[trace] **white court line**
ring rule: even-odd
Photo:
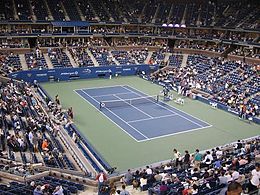
[[[152,116],[138,108],[131,104],[127,102],[123,99],[117,96],[118,95],[112,95],[115,97],[123,101],[127,104],[139,111],[147,116],[151,119],[153,119],[153,116]]]
[[[176,132],[177,133],[168,134],[160,136],[149,138],[149,140],[155,140],[153,139],[163,138],[175,135],[180,134],[191,132],[203,129],[211,127],[212,126],[203,126],[205,127],[201,127],[197,128],[184,131]],[[145,141],[147,140],[142,140]]]
[[[118,127],[124,132],[137,142],[140,142],[148,140],[146,139],[142,140],[138,140],[129,133],[126,131],[121,127],[114,121],[109,117],[102,112],[101,113],[108,119]],[[100,112],[101,111],[90,102],[80,94],[76,91],[82,91],[84,93],[82,90],[78,89],[76,90],[72,90],[79,95],[83,100],[87,102],[93,107]]]
[[[155,117],[145,119],[141,119],[129,121],[127,121],[127,123],[131,123],[144,121],[148,120],[157,119],[164,118],[168,117],[177,116],[177,114],[170,114],[172,115],[167,115]]]
[[[123,85],[115,85],[111,86],[102,86],[92,87],[86,88],[74,89],[74,91],[78,90],[83,91],[81,90],[95,89],[109,88],[119,87],[123,87]]]
[[[103,97],[115,95],[123,95],[132,94],[132,92],[124,92],[126,93],[122,93],[108,94],[103,95],[91,96],[95,98],[98,97]]]
[[[184,131],[181,131],[176,133],[168,134],[160,136],[149,138],[146,136],[144,136],[148,139],[138,140],[121,127],[115,122],[113,120],[103,113],[101,113],[117,126],[132,138],[137,142],[144,142],[150,140],[159,139],[157,138],[162,138],[174,135],[185,133],[194,131],[211,127],[213,126],[191,115],[176,108],[172,106],[167,104],[168,106],[180,111],[181,112],[186,114],[206,124],[208,124],[208,126],[204,126],[204,127],[200,125],[201,126],[200,128],[196,128]],[[122,87],[131,93],[133,93],[139,96],[139,97],[142,96],[141,94],[145,94],[146,96],[146,94],[135,88],[127,85],[115,85],[113,86],[94,87],[92,88],[83,88],[86,89],[105,88],[110,87],[110,88],[115,87]],[[173,113],[172,117],[173,116],[177,115],[182,116],[177,113],[173,111],[168,109],[167,107],[163,106],[158,103],[156,103],[159,106]],[[89,101],[75,91],[77,90],[75,89],[74,91],[82,98],[86,101],[88,102]],[[90,97],[87,93],[82,90],[84,89],[77,89],[81,91]],[[139,93],[138,93],[132,90],[131,89],[132,88],[141,93],[140,95]],[[93,104],[89,102],[93,107],[99,111]],[[111,113],[113,114],[117,117],[118,117],[115,113]],[[126,124],[131,125],[127,123],[131,122],[132,121],[128,121],[130,122],[126,122]],[[98,101],[94,99],[95,103],[96,102]],[[130,88],[130,89],[126,88],[126,86]],[[125,122],[122,118],[121,120],[124,122]],[[111,111],[107,109],[108,111],[113,112]],[[165,118],[167,116],[166,114]],[[183,117],[183,118],[187,118],[185,117]],[[93,99],[92,96],[91,98]],[[139,132],[138,129],[137,131]],[[154,103],[156,102],[152,102]],[[168,116],[170,116],[169,114]],[[142,120],[144,120],[143,118]],[[149,120],[151,120],[150,118]]]
[[[122,121],[137,132],[148,140],[149,140],[149,138],[136,129],[136,128],[129,124],[124,120],[116,114],[107,108],[104,108],[107,110]],[[99,102],[88,94],[82,90],[81,91],[97,103],[99,104]],[[122,130],[124,128],[122,128],[118,125]],[[95,106],[94,107],[98,110]],[[106,116],[104,113],[103,114]],[[126,132],[125,129],[124,131]]]
[[[196,122],[191,120],[192,119],[188,119],[188,118],[177,113],[171,110],[164,106],[159,104],[159,103],[154,102],[154,103],[163,108],[164,108],[169,111],[173,113],[174,114],[176,114],[185,119],[191,122],[192,123],[198,125],[196,126],[205,127]],[[206,124],[208,124],[208,128],[209,127],[213,126],[209,124],[189,114],[178,109],[167,104],[169,106],[172,108],[173,108],[192,117]],[[129,91],[131,91],[136,94],[140,96],[142,95],[138,93],[129,89],[124,86],[122,87]],[[143,94],[145,94],[137,89],[133,88],[135,90]],[[130,88],[131,88],[133,87],[127,86]],[[145,95],[147,95],[146,93]]]

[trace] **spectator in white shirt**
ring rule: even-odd
[[[216,153],[217,159],[220,159],[223,155],[223,151],[219,149],[219,147],[216,148]]]
[[[251,175],[252,175],[250,181],[249,188],[249,192],[253,192],[257,191],[257,188],[259,191],[260,185],[260,164],[258,163],[256,163],[255,168],[256,169],[252,170]]]
[[[149,166],[146,166],[146,172],[148,175],[152,175],[153,171],[152,170]]]
[[[29,138],[29,142],[30,140],[31,145],[33,145],[33,135],[32,131],[30,131],[28,136]]]
[[[202,162],[202,167],[206,167],[210,165],[211,165],[212,161],[213,161],[213,157],[210,152],[211,151],[207,151],[206,154],[206,155],[203,161]]]
[[[140,187],[143,188],[143,186],[147,185],[147,179],[144,175],[140,180]]]

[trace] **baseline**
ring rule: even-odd
[[[136,128],[129,124],[124,120],[112,111],[110,109],[106,108],[105,108],[106,110],[115,116],[120,120],[131,128],[135,131],[140,135],[144,137],[146,139],[138,140],[131,135],[130,133],[125,130],[118,124],[110,118],[105,113],[101,112],[104,115],[111,121],[119,127],[131,137],[136,141],[138,142],[143,141],[150,140],[149,138],[136,129]],[[82,92],[98,104],[100,103],[96,100],[96,99],[92,97],[83,90],[79,90]],[[101,111],[99,109],[92,104],[90,103],[94,107],[100,112]],[[82,98],[86,101],[87,101],[83,96]],[[80,95],[80,94],[76,92],[78,91],[75,92]]]
[[[173,107],[170,105],[163,103],[163,105],[162,105],[159,103],[154,102],[154,103],[163,108],[173,113],[174,114],[176,114],[185,119],[196,125],[202,127],[206,127],[202,125],[180,114],[175,112],[172,110],[171,110],[164,105],[166,105],[173,109],[175,109],[182,113],[187,115],[191,117],[196,119],[201,122],[208,125],[208,127],[209,127],[213,126],[207,123],[208,122],[202,121],[202,120],[195,117],[187,113],[182,111],[177,108]],[[137,89],[133,88],[135,90],[139,92],[139,93],[136,92],[130,89],[133,87],[126,86],[128,87],[124,86],[122,87],[129,91],[130,91],[140,96],[142,95],[140,94],[148,95],[146,94],[145,94]]]

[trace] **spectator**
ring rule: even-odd
[[[107,182],[107,177],[103,171],[99,171],[101,172],[96,176],[96,180],[98,181],[98,188],[100,189],[103,184],[105,184],[106,180]]]
[[[68,110],[68,115],[73,121],[74,115],[74,114],[71,106]]]
[[[147,185],[147,179],[145,175],[140,179],[140,185],[142,191],[143,189],[143,187]]]
[[[133,176],[130,169],[129,168],[127,172],[124,176],[124,181],[126,184],[127,185],[131,185],[133,180]]]
[[[179,169],[181,165],[181,154],[178,150],[177,152],[177,149],[174,149],[173,152],[173,157],[175,160],[175,166]]]
[[[59,105],[60,105],[60,100],[58,95],[56,95],[55,98],[55,103]]]
[[[39,185],[34,189],[33,194],[34,195],[42,195],[43,193],[43,192],[40,185]]]
[[[54,191],[53,194],[54,195],[63,195],[63,190],[62,186],[57,186]]]
[[[249,192],[253,192],[257,191],[260,187],[260,181],[259,183],[260,177],[260,164],[258,163],[256,163],[255,168],[253,171],[252,169],[251,176],[252,174],[249,185],[248,189],[249,187]]]
[[[220,159],[222,157],[223,153],[223,151],[218,148],[220,147],[217,147],[216,150],[216,155],[217,159]]]
[[[33,138],[34,136],[32,131],[30,131],[28,136],[29,138],[30,143],[33,147]]]
[[[38,142],[39,140],[36,133],[33,135],[32,141],[33,147],[34,152],[38,152]]]
[[[190,165],[190,155],[188,151],[186,149],[185,154],[183,160],[183,167],[184,169],[188,169]]]
[[[200,165],[202,160],[202,155],[199,151],[199,149],[196,149],[194,157],[194,167],[198,169],[200,169]]]
[[[203,163],[202,166],[203,167],[208,167],[210,164],[211,166],[211,164],[213,160],[213,158],[210,152],[211,151],[206,151],[206,156],[205,156],[203,161],[201,162]]]
[[[166,194],[166,193],[168,189],[167,185],[166,185],[165,181],[162,181],[161,185],[160,186],[160,194],[162,195]]]
[[[162,180],[162,176],[160,175],[159,170],[156,170],[156,174],[154,175],[155,181],[159,182],[160,181]]]
[[[120,195],[130,195],[130,193],[126,190],[126,186],[124,185],[122,185],[122,190],[120,191]]]
[[[148,166],[146,166],[146,174],[148,175],[152,175],[153,173],[152,169]]]
[[[228,186],[228,188],[226,194],[229,195],[237,195],[241,194],[242,190],[242,187],[239,183],[235,182],[231,182]]]
[[[49,140],[45,139],[44,140],[42,143],[42,150],[45,151],[49,151],[49,147],[48,149],[49,146],[48,141]]]

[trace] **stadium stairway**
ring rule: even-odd
[[[46,62],[49,69],[53,69],[54,68],[49,56],[47,55],[49,54],[45,53],[43,54]]]
[[[149,51],[147,57],[145,61],[145,64],[148,64],[150,60],[153,53],[153,51]]]
[[[79,67],[80,66],[76,63],[68,49],[67,50],[66,48],[65,53],[68,57],[72,66],[75,68],[75,67]]]
[[[30,11],[32,14],[32,20],[36,21],[37,19],[37,18],[32,7],[31,1],[28,1],[29,7],[30,7]]]
[[[13,8],[14,18],[15,20],[19,20],[19,18],[16,6],[15,5],[15,1],[14,0],[10,1],[12,2]]]
[[[152,23],[155,23],[157,17],[160,9],[161,4],[159,3],[156,10],[152,20]]]
[[[116,65],[120,65],[120,63],[116,60],[111,51],[108,51],[109,55],[109,56],[113,56],[113,61]]]
[[[171,23],[171,16],[173,15],[174,5],[172,2],[171,6],[167,19],[167,23]]]
[[[169,53],[165,53],[165,57],[163,61],[167,63],[168,65],[169,61],[169,57],[173,54]]]
[[[183,54],[183,59],[181,65],[181,67],[186,67],[188,58],[188,54]]]
[[[182,18],[181,23],[181,24],[185,24],[186,14],[187,16],[187,9],[188,11],[187,6],[187,4],[186,4]]]
[[[99,66],[99,64],[96,59],[93,55],[89,49],[86,49],[86,51],[88,55],[94,64],[94,66]]]
[[[28,70],[28,66],[25,59],[25,55],[23,54],[19,54],[20,62],[23,70]]]
[[[47,10],[48,16],[48,17],[50,20],[54,20],[53,16],[52,15],[48,4],[47,1],[43,1],[43,4],[44,2]],[[47,62],[47,64],[48,64],[48,63]]]
[[[83,21],[87,21],[86,20],[80,8],[79,9],[79,5],[75,2],[74,1],[75,5],[75,6],[79,15],[81,20]]]
[[[65,18],[66,21],[70,21],[70,19],[66,10],[64,6],[62,1],[60,2],[61,6],[61,7],[63,11]],[[72,3],[73,3],[73,2],[72,1]]]

